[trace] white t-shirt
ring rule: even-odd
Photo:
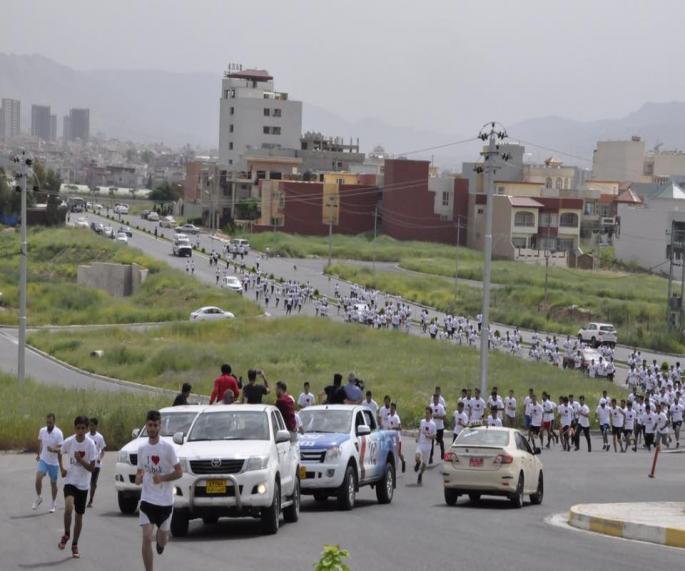
[[[361,405],[364,408],[372,412],[373,415],[375,416],[378,410],[378,405],[375,400],[372,399],[370,402],[365,399],[364,399]]]
[[[644,426],[644,430],[646,434],[653,434],[656,428],[657,420],[658,415],[652,411],[648,412],[650,413],[644,412],[641,417],[641,422]]]
[[[667,434],[669,431],[668,424],[668,420],[667,416],[665,412],[657,413],[657,430],[659,434]]]
[[[421,420],[419,430],[418,448],[423,449],[430,449],[431,444],[432,440],[431,435],[433,438],[436,434],[436,426],[433,420],[427,421],[425,418]]]
[[[531,419],[530,426],[540,427],[542,424],[543,414],[543,410],[542,406],[538,403],[534,404],[531,402],[529,406],[530,415]]]
[[[633,430],[637,416],[637,412],[632,408],[624,408],[624,426],[625,430]]]
[[[578,422],[581,427],[587,428],[590,426],[589,413],[589,407],[585,404],[584,404],[578,408]]]
[[[165,475],[171,473],[179,462],[174,447],[166,441],[160,439],[157,444],[144,443],[139,447],[136,466],[144,471],[141,496],[141,500],[155,505],[164,506],[174,505],[173,489],[173,482],[163,482],[156,485],[153,481],[154,474]]]
[[[81,490],[90,490],[91,472],[87,470],[76,460],[75,455],[79,455],[86,463],[97,461],[97,450],[93,441],[89,438],[85,437],[82,442],[78,442],[75,436],[71,436],[63,442],[61,449],[64,464],[68,473],[64,479],[64,485],[72,485]]]
[[[387,429],[394,430],[399,430],[401,427],[401,420],[398,414],[396,413],[394,414],[388,414],[387,419]]]
[[[504,399],[505,413],[508,417],[513,418],[516,416],[516,412],[517,402],[514,397],[508,397]]]
[[[54,448],[61,446],[64,440],[62,431],[54,425],[52,432],[48,432],[47,427],[44,427],[40,429],[38,437],[42,444],[40,455],[40,459],[49,465],[59,465],[58,454],[47,450],[48,446]]]
[[[683,413],[685,410],[685,406],[681,403],[675,403],[670,406],[671,418],[672,422],[682,422],[683,418]]]
[[[470,414],[470,420],[473,422],[480,422],[483,417],[485,406],[485,401],[481,398],[472,397],[469,404]]]
[[[457,435],[467,426],[469,421],[468,416],[465,412],[454,411],[453,416],[454,420],[454,424],[453,433]]]
[[[443,405],[439,403],[437,404],[430,404],[432,411],[434,417],[433,421],[435,424],[437,430],[444,430],[444,418],[435,418],[437,416],[443,417],[447,414]]]
[[[102,434],[96,431],[94,435],[89,432],[87,433],[87,437],[91,439],[94,443],[96,447],[97,452],[97,456],[96,467],[101,467],[101,456],[102,452],[106,447],[106,443],[104,438]]]
[[[542,402],[543,412],[543,421],[550,422],[554,420],[554,412],[556,408],[556,403],[548,399],[548,400]]]
[[[610,409],[605,406],[598,406],[596,410],[598,417],[600,425],[610,425]]]
[[[297,403],[300,408],[305,408],[314,404],[315,404],[315,395],[312,393],[306,393],[302,392],[298,398]]]
[[[380,407],[378,415],[379,417],[381,428],[386,429],[388,428],[388,417],[390,414],[390,408],[384,405]]]
[[[613,427],[622,428],[624,424],[623,410],[618,407],[610,409],[612,425]]]
[[[493,417],[492,414],[487,416],[487,426],[502,426],[502,422],[500,418],[496,416]]]
[[[573,411],[572,407],[564,404],[560,404],[557,409],[560,416],[562,426],[567,427],[571,425],[573,418]]]

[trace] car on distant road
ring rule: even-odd
[[[544,489],[543,464],[539,458],[540,448],[532,449],[523,434],[515,429],[500,427],[490,427],[481,426],[465,428],[446,452],[441,469],[443,480],[445,502],[449,505],[455,505],[460,495],[468,495],[472,503],[477,503],[483,495],[505,496],[509,498],[514,507],[519,508],[523,506],[525,495],[529,495],[532,504],[542,504]]]
[[[129,208],[128,204],[118,203],[116,205],[115,203],[113,210],[115,214],[127,215],[129,212]]]
[[[112,238],[114,238],[114,231],[111,225],[104,225],[102,233],[105,237]]]
[[[164,217],[160,219],[159,224],[160,227],[171,228],[175,227],[177,224],[176,220],[171,216],[164,216]]]
[[[248,253],[250,248],[250,242],[246,239],[234,238],[229,241],[229,252],[238,254],[241,250],[245,253]]]
[[[81,228],[90,228],[90,225],[87,219],[83,217],[79,217],[75,222],[75,226]]]
[[[128,235],[124,232],[117,232],[115,238],[116,241],[120,243],[127,244],[129,240]]]
[[[141,486],[135,484],[135,476],[137,468],[137,456],[140,446],[147,442],[147,434],[144,424],[143,427],[134,429],[132,433],[133,440],[128,443],[119,451],[115,468],[115,474],[114,478],[119,510],[125,514],[131,514],[135,512],[140,498]],[[161,420],[160,437],[173,444],[172,436],[180,432],[185,437],[197,415],[204,409],[205,405],[183,405],[185,406],[167,407],[160,410]],[[177,450],[179,446],[173,445]]]
[[[578,337],[579,341],[589,344],[593,347],[597,347],[604,344],[614,348],[617,342],[617,332],[615,328],[612,324],[594,322],[590,322],[580,329],[578,333]]]
[[[234,276],[224,276],[220,281],[220,286],[222,287],[241,294],[243,293],[243,288],[242,283],[238,277]]]
[[[147,217],[146,217],[148,221],[157,222],[160,220],[159,214],[157,212],[151,211],[147,214]]]
[[[197,234],[200,232],[200,228],[190,223],[187,223],[177,227],[177,231],[184,233],[191,234]]]
[[[196,418],[186,438],[180,433],[173,436],[184,475],[174,483],[177,490],[170,531],[176,537],[186,536],[190,519],[201,518],[205,524],[215,524],[220,517],[253,517],[261,520],[262,533],[277,534],[282,514],[286,522],[298,522],[300,507],[300,451],[297,438],[288,431],[279,410],[271,405],[208,405]]]
[[[172,255],[179,257],[192,257],[192,248],[190,243],[187,238],[183,238],[177,237],[174,242],[172,249]]]
[[[95,203],[93,206],[93,210],[96,212],[100,212],[104,209],[103,205],[99,204],[100,203]]]
[[[122,232],[126,234],[129,238],[132,237],[132,231],[130,227],[128,226],[121,226],[118,228],[118,232]]]
[[[93,231],[99,234],[103,232],[104,226],[102,223],[94,222],[92,222],[90,226]]]
[[[141,218],[143,219],[147,219],[148,216],[151,211],[149,210],[143,210],[141,213]]]
[[[218,307],[212,306],[206,306],[193,311],[190,315],[190,321],[209,320],[232,319],[236,316],[235,315]]]

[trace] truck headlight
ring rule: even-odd
[[[342,453],[341,447],[337,446],[328,449],[325,456],[325,463],[331,463],[336,462],[340,457]]]
[[[250,471],[263,470],[268,466],[269,458],[268,456],[253,456],[248,458],[244,466],[244,471]]]
[[[118,462],[128,464],[130,463],[130,458],[128,453],[123,450],[120,450],[118,454]]]

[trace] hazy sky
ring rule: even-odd
[[[683,70],[685,0],[546,0],[346,1],[118,0],[3,0],[0,27],[0,52],[38,53],[75,68],[153,68],[174,71],[209,71],[220,76],[228,61],[264,68],[275,74],[277,88],[350,119],[378,117],[392,124],[459,133],[469,132],[492,118],[508,124],[527,118],[554,114],[582,120],[621,116],[647,102],[685,99],[685,74]]]

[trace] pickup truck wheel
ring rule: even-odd
[[[189,527],[189,521],[188,514],[182,510],[178,510],[173,512],[171,524],[170,529],[173,537],[183,537],[187,535]]]
[[[391,463],[387,463],[385,469],[382,479],[377,482],[375,486],[377,499],[380,504],[390,504],[393,498],[395,485],[395,472],[394,467]]]
[[[299,480],[296,479],[292,497],[292,504],[283,510],[284,518],[286,522],[292,523],[297,522],[299,518],[300,506],[300,487]]]
[[[280,496],[281,492],[280,485],[277,481],[274,488],[274,492],[272,504],[261,512],[261,524],[263,533],[268,534],[274,534],[278,532],[280,521]]]
[[[337,501],[338,507],[342,510],[349,511],[354,507],[356,499],[356,474],[353,466],[349,465],[346,470],[343,482],[337,494]]]
[[[328,500],[328,496],[326,493],[320,492],[314,492],[313,496],[316,503],[324,503]]]
[[[452,506],[456,505],[459,495],[455,489],[449,488],[444,488],[444,495],[445,501],[447,505]]]
[[[117,496],[119,508],[122,514],[133,514],[136,510],[139,501],[137,497],[118,492]]]

